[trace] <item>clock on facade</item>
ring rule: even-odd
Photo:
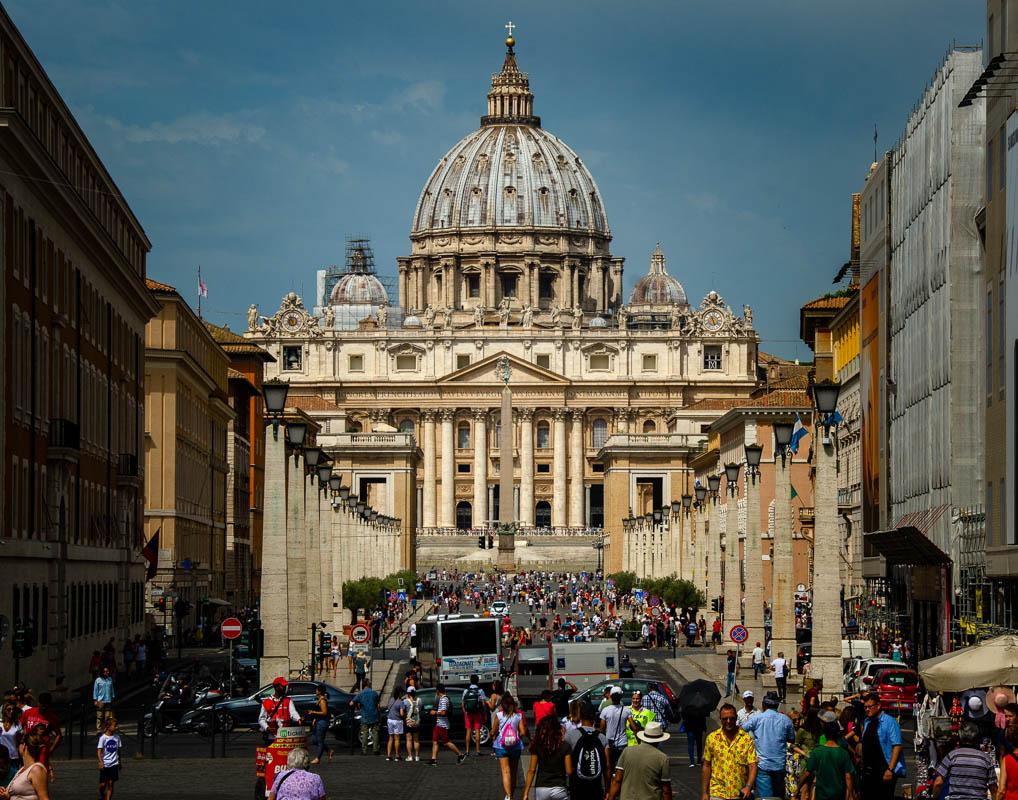
[[[716,332],[720,330],[723,324],[724,319],[722,314],[716,310],[711,310],[704,315],[703,320],[703,324],[705,329],[712,332]]]

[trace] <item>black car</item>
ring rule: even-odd
[[[353,712],[350,706],[352,695],[324,683],[308,681],[291,681],[287,687],[287,694],[301,715],[317,706],[316,687],[325,686],[328,707],[340,724],[332,726],[338,735],[344,730],[352,728]],[[213,707],[217,723],[221,730],[230,731],[236,728],[259,729],[258,720],[263,699],[274,697],[273,685],[267,685],[248,697],[234,699],[218,703]],[[210,723],[208,710],[196,710],[185,715],[181,720],[181,727],[203,733]]]

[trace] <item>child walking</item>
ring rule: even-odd
[[[97,749],[97,755],[99,766],[99,792],[101,800],[111,800],[114,792],[114,784],[118,781],[120,764],[120,753],[122,742],[116,718],[109,716],[106,721],[104,732],[99,738]]]

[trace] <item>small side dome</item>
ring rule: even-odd
[[[405,317],[403,321],[403,327],[408,328],[422,328],[422,321],[417,315],[412,314]]]
[[[684,306],[688,304],[686,293],[680,282],[668,274],[665,267],[665,258],[659,242],[652,255],[650,271],[646,275],[639,279],[633,289],[629,299],[629,306],[654,306],[677,305]]]
[[[374,305],[379,306],[388,304],[388,295],[383,285],[374,274],[363,272],[351,272],[340,279],[335,285],[330,295],[329,304],[334,306],[347,305]]]
[[[607,328],[607,322],[605,318],[600,316],[595,316],[590,320],[588,324],[589,328]]]

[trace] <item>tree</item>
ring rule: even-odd
[[[621,595],[630,594],[637,581],[637,575],[630,571],[624,571],[611,574],[606,577],[612,580],[618,593]]]

